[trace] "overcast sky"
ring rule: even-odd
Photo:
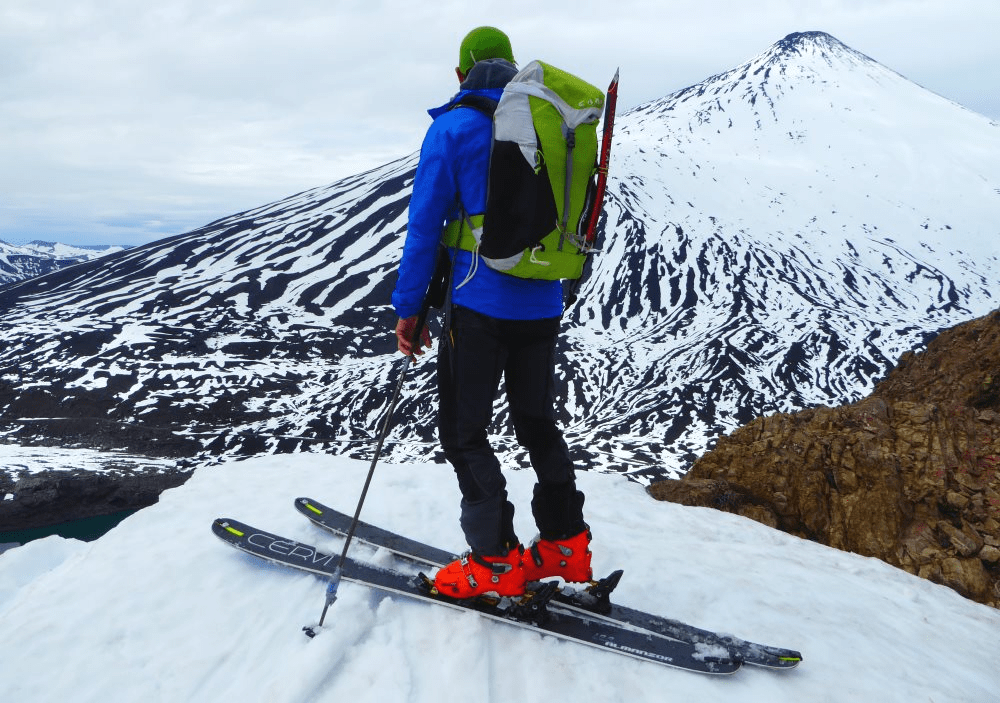
[[[699,3],[670,0],[481,1],[348,0],[0,0],[0,239],[14,244],[40,240],[82,244],[139,244],[193,229],[213,220],[366,170],[416,151],[429,121],[425,110],[446,100],[456,89],[457,45],[467,30],[484,23],[499,26],[510,35],[518,62],[541,58],[604,87],[617,67],[621,67],[620,111],[668,94],[748,61],[791,32],[822,30],[928,89],[1000,121],[1000,0],[703,0]]]

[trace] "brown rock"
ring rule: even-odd
[[[938,524],[938,528],[947,538],[960,556],[969,557],[978,553],[984,545],[982,537],[978,535],[973,528],[966,524],[960,529],[955,527],[949,522],[943,521]]]
[[[945,498],[949,506],[960,509],[967,507],[970,503],[970,499],[961,493],[954,491],[948,491]]]
[[[905,354],[900,363],[867,399],[839,408],[818,407],[792,414],[781,413],[758,419],[718,441],[715,449],[701,457],[681,480],[652,486],[649,492],[662,499],[727,510],[828,545],[874,557],[949,586],[969,597],[992,605],[1000,600],[1000,471],[1000,312],[942,332],[923,352]]]
[[[942,581],[942,567],[940,562],[927,563],[919,569],[918,575],[922,578],[939,583]]]
[[[993,546],[987,545],[979,552],[978,556],[982,561],[994,564],[1000,563],[1000,548]]]
[[[982,600],[989,594],[991,583],[980,559],[973,558],[961,559],[952,557],[943,560],[941,564],[941,583],[952,588],[962,594],[974,599]]]
[[[739,510],[739,514],[773,528],[777,528],[779,523],[777,515],[771,510],[763,506],[757,505],[746,505]]]

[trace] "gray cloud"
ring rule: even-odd
[[[103,0],[4,0],[0,16],[0,239],[19,240],[60,237],[70,243],[141,243],[367,169],[416,150],[428,122],[424,110],[446,99],[457,87],[452,71],[461,35],[477,24],[497,24],[510,33],[519,59],[543,58],[602,84],[621,66],[623,109],[662,96],[742,63],[792,31],[824,30],[929,89],[997,119],[998,49],[991,32],[1000,24],[1000,5],[992,0],[890,0],[886,2],[765,0],[752,4],[715,0],[698,4],[636,0],[537,3],[518,0],[492,3],[379,1],[340,3],[309,0],[280,4],[258,0],[208,4],[186,0],[161,0],[153,5]]]

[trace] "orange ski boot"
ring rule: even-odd
[[[434,577],[434,587],[441,594],[458,599],[463,599],[485,594],[494,594],[498,596],[518,596],[524,594],[526,581],[522,565],[522,548],[518,545],[503,556],[482,556],[470,552],[440,569]]]
[[[534,581],[554,577],[559,577],[568,582],[587,582],[593,579],[591,564],[592,554],[589,548],[591,536],[589,529],[574,536],[559,540],[549,540],[537,538],[529,548],[525,550],[522,565],[526,581]]]

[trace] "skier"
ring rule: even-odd
[[[462,497],[460,522],[471,552],[439,570],[434,580],[438,592],[459,599],[487,593],[516,596],[524,592],[526,582],[554,576],[576,583],[592,579],[589,527],[583,517],[584,496],[576,486],[574,465],[555,419],[554,359],[563,303],[561,282],[517,278],[480,265],[474,252],[450,249],[452,269],[444,332],[438,346],[439,434],[444,453],[456,473]],[[396,329],[399,351],[408,356],[421,355],[432,345],[425,326],[415,344],[418,313],[432,278],[445,223],[484,213],[493,123],[482,110],[456,103],[464,96],[474,95],[496,102],[516,71],[509,37],[495,27],[478,27],[462,40],[457,75],[461,89],[448,103],[429,112],[433,120],[423,142],[409,207],[408,229],[392,302],[399,319]],[[500,465],[487,439],[501,376],[505,379],[510,415],[518,442],[526,448],[537,479],[530,507],[540,534],[527,550],[522,546],[513,528],[514,507],[508,497]]]

